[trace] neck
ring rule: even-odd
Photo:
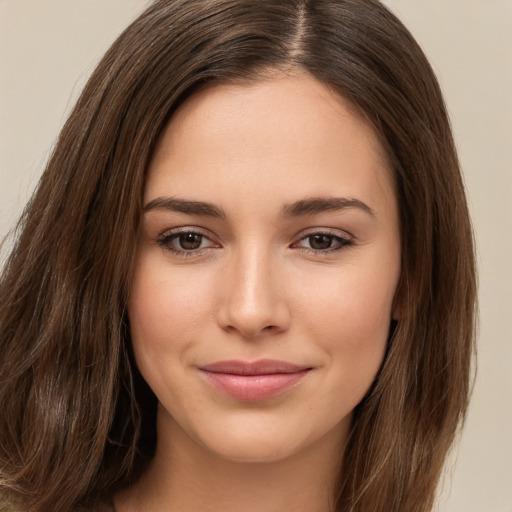
[[[276,460],[266,460],[262,462],[234,461],[219,456],[192,439],[170,417],[164,418],[159,414],[158,429],[158,443],[155,456],[147,470],[135,485],[119,493],[114,500],[117,512],[166,512],[186,510],[190,512],[286,512],[329,512],[334,510],[333,498],[342,456],[348,433],[348,427],[332,430],[319,440],[298,453]]]

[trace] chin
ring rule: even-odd
[[[241,463],[275,463],[289,458],[302,451],[303,447],[292,443],[285,442],[281,439],[267,439],[262,436],[258,436],[256,432],[255,436],[244,437],[236,439],[231,438],[223,443],[212,443],[207,447],[213,454],[222,459],[227,461]]]
[[[346,440],[351,421],[351,415],[332,425],[327,424],[319,425],[310,424],[306,421],[298,422],[277,421],[271,417],[267,418],[260,412],[257,417],[237,418],[238,421],[217,425],[211,422],[208,429],[199,429],[195,434],[196,441],[211,454],[223,460],[241,463],[274,463],[300,456],[311,450],[318,450],[321,445],[328,446],[332,449],[341,449],[340,440]]]

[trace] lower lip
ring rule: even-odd
[[[305,370],[297,372],[291,373],[267,374],[263,375],[241,375],[213,372],[202,370],[211,384],[218,390],[227,395],[239,400],[253,401],[264,400],[276,396],[297,385],[307,374],[310,370]]]

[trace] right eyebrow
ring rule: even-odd
[[[225,212],[220,208],[210,203],[198,201],[194,201],[174,198],[172,197],[157,197],[146,204],[143,209],[144,212],[155,210],[165,210],[188,214],[213,217],[218,218],[226,218]]]

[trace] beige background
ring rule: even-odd
[[[407,25],[424,48],[440,78],[450,112],[465,174],[479,251],[481,312],[478,375],[468,421],[439,502],[439,512],[512,512],[512,188],[512,0],[386,0],[388,4]],[[146,0],[0,0],[0,238],[13,225],[36,182],[62,123],[94,65],[118,33],[146,4]]]

